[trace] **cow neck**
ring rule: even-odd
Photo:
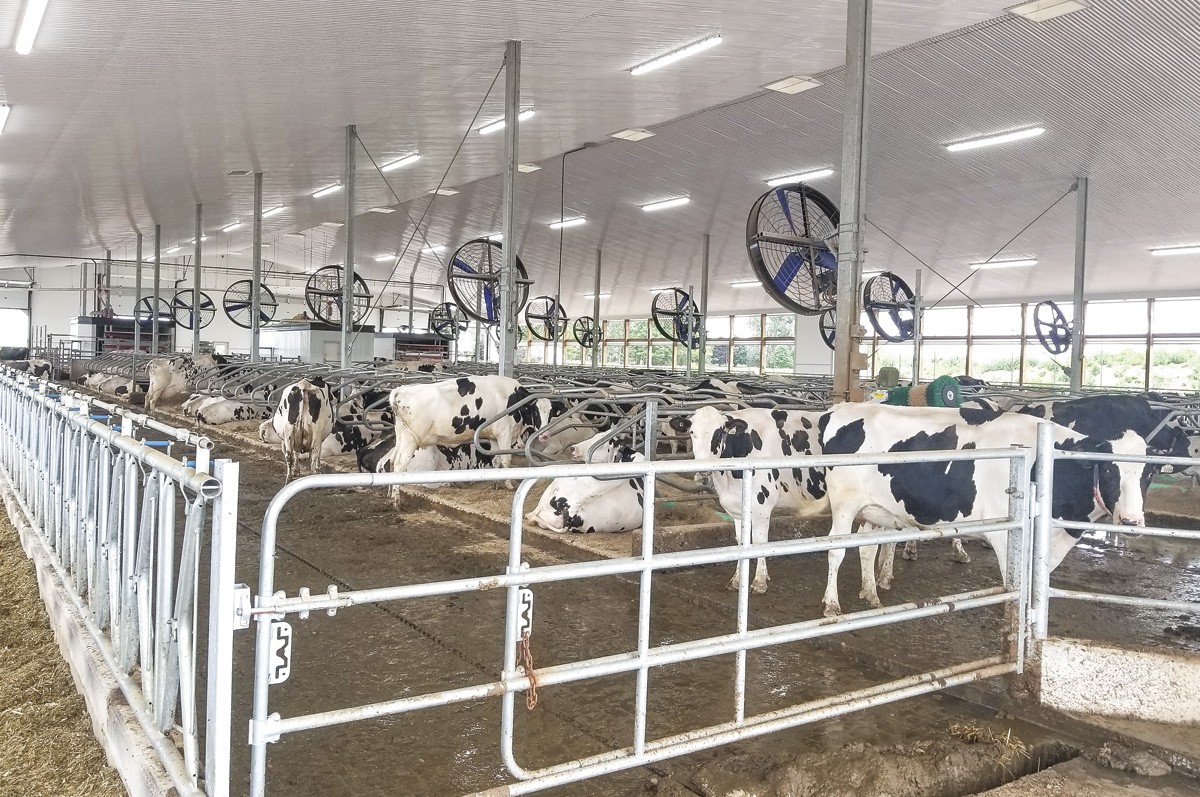
[[[1099,482],[1099,477],[1100,463],[1096,462],[1093,465],[1093,485],[1094,499],[1097,505],[1108,515],[1113,515],[1112,511],[1106,506],[1101,493]]]

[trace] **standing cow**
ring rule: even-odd
[[[850,534],[855,520],[862,519],[865,528],[908,528],[1008,517],[1009,460],[989,460],[839,466],[827,469],[825,480],[832,513],[831,535]],[[923,408],[844,403],[831,409],[820,424],[820,443],[826,454],[868,454],[1005,448],[1014,445],[1036,448],[1038,419],[1015,413],[996,414],[945,408]],[[1052,515],[1060,520],[1089,521],[1095,512],[1111,513],[1117,523],[1143,525],[1143,465],[1136,463],[1056,459],[1053,476]],[[1140,436],[1127,430],[1114,440],[1097,439],[1056,425],[1055,449],[1144,457],[1148,446]],[[837,590],[837,574],[845,554],[844,548],[829,550],[828,579],[823,603],[826,617],[841,614]],[[875,607],[880,605],[875,577],[875,546],[864,546],[859,549],[862,574],[862,597]],[[1054,528],[1049,556],[1051,570],[1058,565],[1080,537],[1078,532]],[[996,554],[1002,575],[1006,574],[1006,531],[984,534]]]
[[[303,379],[285,388],[273,416],[260,426],[260,437],[266,439],[266,426],[280,442],[285,463],[285,481],[289,481],[299,473],[299,456],[308,453],[311,473],[319,472],[322,459],[322,447],[329,436],[333,425],[332,399],[327,383],[315,377],[311,380]]]

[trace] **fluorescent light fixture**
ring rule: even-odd
[[[16,52],[23,55],[30,54],[44,14],[49,0],[27,0],[25,11],[14,45]]]
[[[283,212],[286,208],[286,206],[276,206],[262,212],[262,218],[269,218],[279,214]]]
[[[1034,22],[1041,22],[1086,8],[1086,3],[1079,0],[1035,0],[1006,9],[1010,12]]]
[[[458,194],[459,190],[443,187],[434,189],[428,192],[430,194],[446,196],[452,196]]]
[[[684,205],[690,203],[690,197],[686,196],[682,196],[650,203],[640,206],[643,211],[651,212],[660,210]]]
[[[791,175],[770,179],[766,181],[769,187],[775,187],[797,183],[802,183],[830,176],[835,172],[830,168],[821,168]]]
[[[0,133],[2,133],[9,114],[11,109],[7,104],[0,104]]]
[[[381,206],[379,207],[368,208],[367,212],[386,214],[394,213],[396,209],[388,207]]]
[[[688,56],[701,52],[719,44],[724,39],[720,34],[707,37],[688,45],[665,54],[633,67],[629,72],[633,75],[640,75],[668,65]]]
[[[332,194],[342,190],[342,184],[334,184],[321,189],[311,194],[312,198],[321,198]]]
[[[649,130],[643,129],[631,128],[611,134],[611,137],[624,140],[633,141],[639,141],[657,135]]]
[[[383,262],[398,259],[397,255],[389,254],[381,254],[374,258],[375,262]]]
[[[548,224],[551,229],[559,229],[576,226],[586,223],[586,218],[582,216],[577,216],[579,217],[568,218]]]
[[[1028,267],[1037,265],[1038,260],[1028,258],[1026,259],[1018,259],[998,261],[979,262],[970,264],[971,270]]]
[[[222,228],[222,232],[231,232],[237,229],[242,226],[242,222],[236,222],[226,226]]]
[[[495,132],[504,128],[506,121],[502,118],[485,125],[479,128],[477,132],[482,135],[486,135]],[[525,121],[534,115],[534,109],[525,109],[518,114],[518,121]]]
[[[381,167],[381,172],[387,172],[398,169],[416,162],[420,159],[420,155],[417,151],[391,162]]]
[[[179,251],[181,247],[175,246],[165,250],[164,254],[172,254]]]
[[[611,297],[611,293],[603,291],[599,293],[599,298],[603,299]],[[586,298],[593,298],[597,295],[593,293],[585,293],[582,295]]]
[[[200,237],[201,242],[206,241],[208,240],[208,236],[202,234],[201,239]],[[196,239],[192,238],[194,239],[189,239],[188,243],[190,244],[194,244]]]
[[[666,286],[660,287],[650,289],[650,293],[658,293],[666,291],[670,291],[675,286]]]
[[[531,163],[527,164],[523,163],[517,166],[518,171],[522,173],[531,173],[542,169],[542,167]]]
[[[762,88],[790,95],[823,85],[820,80],[807,76],[792,76],[767,84]]]
[[[1191,254],[1200,254],[1200,245],[1182,245],[1180,246],[1154,247],[1149,250],[1152,255],[1157,256],[1188,255]]]
[[[761,282],[757,280],[745,280],[743,281],[737,281],[729,283],[731,287],[741,289],[739,288],[761,287]]]
[[[321,222],[320,225],[321,226],[333,228],[339,228],[345,225],[344,223],[336,221],[327,221],[325,222]]]
[[[955,152],[975,149],[988,146],[1008,143],[1035,137],[1045,132],[1045,127],[1031,127],[1022,129],[965,140],[945,145],[948,151]]]
[[[490,241],[502,241],[504,237],[502,233],[496,233],[485,236],[486,239]]]
[[[435,254],[442,251],[447,248],[443,245],[436,245],[420,249],[422,253],[429,254]]]

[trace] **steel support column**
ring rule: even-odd
[[[500,276],[499,353],[499,375],[513,377],[516,354],[515,318],[516,280],[515,261],[518,249],[515,219],[515,183],[519,146],[520,80],[521,42],[509,40],[506,45],[505,62],[505,99],[504,162],[502,200],[503,263]]]
[[[134,302],[135,312],[133,362],[133,373],[136,380],[137,368],[137,359],[140,353],[141,341],[141,324],[136,318],[136,303],[140,300],[142,293],[142,271],[143,249],[143,237],[141,231],[136,231],[136,242],[135,291]]]
[[[596,264],[594,278],[594,285],[592,315],[596,325],[596,330],[593,338],[591,364],[593,368],[598,367],[600,363],[600,353],[603,336],[603,324],[600,318],[600,303],[602,260],[602,249],[596,249]]]
[[[862,266],[862,234],[864,221],[865,161],[867,120],[868,64],[870,53],[872,0],[849,0],[847,12],[845,95],[842,147],[841,211],[838,244],[838,291],[836,308],[833,400],[862,400],[859,376],[862,364],[859,339],[851,336],[853,328],[859,326],[860,314],[859,288]]]
[[[155,224],[153,284],[153,298],[151,302],[151,325],[152,332],[151,351],[153,356],[159,356],[159,317],[158,308],[161,285],[161,225]]]
[[[919,382],[921,349],[922,345],[922,316],[923,312],[922,303],[922,269],[918,268],[915,274],[915,285],[913,318],[914,322],[912,384],[916,386]]]
[[[254,175],[253,204],[252,265],[250,311],[251,309],[251,333],[250,362],[258,362],[260,354],[260,302],[261,284],[262,218],[263,208],[262,195],[263,173],[257,171]]]
[[[1079,177],[1076,182],[1077,203],[1073,303],[1073,332],[1071,340],[1071,363],[1070,386],[1072,391],[1078,391],[1082,388],[1083,368],[1083,350],[1085,339],[1085,311],[1084,298],[1088,197],[1088,177]]]
[[[704,233],[702,237],[702,253],[699,309],[700,319],[699,330],[700,340],[697,372],[702,376],[705,372],[705,367],[707,343],[707,333],[706,329],[707,323],[709,286],[710,278],[710,233]]]
[[[196,208],[194,250],[192,308],[191,314],[192,322],[192,354],[197,356],[200,352],[200,302],[201,280],[202,232],[202,203],[197,203]]]
[[[342,317],[340,342],[341,346],[340,367],[347,368],[351,359],[352,334],[354,313],[353,306],[354,282],[354,240],[356,125],[346,125],[345,171],[346,215],[345,228],[345,262],[342,276],[343,280]]]

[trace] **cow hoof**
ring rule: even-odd
[[[764,594],[769,590],[765,581],[760,582],[758,581],[751,582],[751,591],[755,594]]]
[[[915,561],[919,558],[915,550],[911,552],[906,548],[902,553],[902,559],[910,561]]]
[[[839,603],[834,603],[832,604],[826,603],[824,607],[824,611],[823,613],[825,617],[838,617],[842,615]]]
[[[970,563],[971,559],[969,555],[964,552],[960,553],[956,552],[953,556],[954,561],[965,564]]]
[[[736,574],[727,584],[727,589],[731,591],[736,591],[739,589],[738,578]]]
[[[877,586],[880,589],[886,590],[890,590],[892,584],[891,579],[886,579],[878,581]]]
[[[864,590],[859,592],[859,598],[866,601],[871,606],[878,609],[882,604],[877,594],[869,594]]]

